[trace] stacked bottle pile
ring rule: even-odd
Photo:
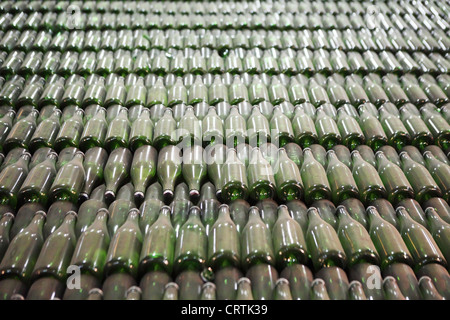
[[[439,1],[416,2],[396,1],[370,3],[335,1],[191,2],[131,2],[3,1],[0,6],[0,292],[3,299],[450,299],[450,119],[449,4]]]

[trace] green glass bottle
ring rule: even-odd
[[[394,115],[390,113],[383,107],[380,111],[379,119],[384,131],[386,134],[388,139],[388,143],[399,151],[406,145],[411,144],[411,138],[407,129],[399,118]]]
[[[55,109],[55,110],[50,117],[44,120],[38,125],[31,138],[29,148],[30,152],[36,152],[39,148],[48,147],[53,148],[58,133],[60,129],[60,119],[62,114],[59,109]]]
[[[435,113],[424,107],[420,108],[421,117],[433,135],[435,140],[435,144],[442,148],[444,150],[450,149],[450,126],[444,118],[439,113]]]
[[[310,300],[330,300],[330,298],[328,294],[326,286],[325,281],[319,278],[317,278],[312,281],[311,285]]]
[[[409,112],[405,107],[400,108],[401,120],[408,131],[411,137],[411,144],[421,150],[422,150],[427,146],[433,143],[434,139],[432,134],[430,130],[420,116]]]
[[[175,189],[175,195],[172,202],[170,204],[172,211],[172,223],[174,227],[177,238],[181,228],[185,223],[188,217],[189,210],[193,205],[189,198],[189,189],[186,183],[183,182],[177,185]]]
[[[131,275],[127,273],[123,273],[119,272],[120,273],[114,273],[108,276],[104,281],[102,285],[102,290],[104,294],[103,299],[106,300],[126,300],[126,293],[129,288],[136,285],[136,281]]]
[[[162,271],[152,271],[145,274],[141,279],[139,286],[142,290],[142,300],[161,300],[164,294],[164,288],[172,279],[166,272]]]
[[[211,145],[205,148],[205,160],[207,164],[208,176],[210,180],[214,185],[216,189],[216,196],[221,200],[223,174],[222,167],[226,159],[227,147],[221,143],[216,145]]]
[[[55,141],[54,146],[55,150],[59,152],[65,148],[70,147],[78,147],[81,136],[84,128],[83,119],[84,111],[81,109],[76,109],[74,115],[68,119],[64,121],[59,131]]]
[[[196,144],[202,145],[202,133],[201,122],[195,115],[193,106],[188,106],[185,111],[183,115],[178,123],[177,134],[177,140],[185,146],[190,146]]]
[[[123,225],[127,218],[130,210],[137,210],[134,201],[134,188],[131,183],[127,183],[120,188],[117,194],[117,198],[110,204],[108,208],[109,214],[108,225],[108,229],[111,236],[113,236],[119,228]]]
[[[232,146],[236,147],[238,144],[246,142],[248,137],[247,126],[245,119],[239,112],[238,108],[234,105],[230,110],[229,114],[224,122],[225,138],[227,146]]]
[[[359,118],[360,127],[364,134],[366,140],[366,144],[370,147],[375,151],[382,146],[388,144],[388,138],[384,130],[380,121],[365,108],[364,108]]]
[[[238,281],[237,285],[236,294],[236,300],[254,300],[253,294],[252,291],[251,280],[245,277],[241,277]]]
[[[167,104],[168,107],[174,106],[174,105],[183,103],[187,104],[188,100],[188,92],[186,88],[183,83],[183,79],[181,77],[177,77],[177,78],[173,86],[168,89],[167,98],[168,103]]]
[[[414,191],[412,187],[407,178],[403,172],[400,167],[388,160],[388,159],[382,151],[377,151],[376,154],[378,173],[386,189],[387,195],[387,199],[394,204],[396,204],[405,199],[414,198]]]
[[[391,276],[388,276],[383,279],[383,288],[384,296],[385,300],[406,300],[406,299],[400,289],[395,278]]]
[[[171,210],[169,206],[164,206],[160,209],[158,218],[152,226],[147,231],[145,235],[140,256],[139,271],[141,275],[151,271],[157,271],[161,270],[171,274],[172,272],[176,239],[175,235],[175,231],[172,225],[170,216],[171,214]]]
[[[42,248],[33,270],[32,277],[34,279],[49,276],[54,277],[59,280],[64,281],[67,276],[67,269],[76,245],[75,225],[77,217],[77,215],[74,211],[70,211],[65,214],[64,220],[60,227],[53,232],[45,241]]]
[[[42,277],[42,278],[35,280],[32,285],[31,285],[26,297],[26,300],[61,300],[64,290],[64,284],[61,280],[50,277]]]
[[[154,126],[152,121],[150,118],[150,112],[148,108],[144,108],[138,118],[132,123],[130,131],[129,147],[132,152],[136,151],[140,147],[147,145],[153,145],[153,140]]]
[[[93,190],[90,195],[88,200],[84,201],[80,206],[77,213],[78,214],[75,229],[76,234],[78,238],[90,225],[95,219],[96,214],[99,209],[104,208],[108,208],[105,202],[104,195],[106,188],[104,183]]]
[[[267,160],[265,160],[259,148],[253,148],[249,164],[247,168],[248,176],[249,187],[249,191],[250,197],[256,200],[261,200],[269,198],[273,198],[275,194],[275,181],[273,172],[272,168]]]
[[[276,281],[273,295],[273,299],[276,300],[293,300],[292,293],[291,295],[290,285],[288,280],[284,278],[280,278]]]
[[[450,238],[449,236],[450,232],[450,225],[440,218],[435,209],[430,207],[425,210],[426,217],[428,224],[428,229],[433,237],[433,238],[447,261],[450,259],[450,247],[448,246]]]
[[[291,217],[287,206],[283,205],[278,207],[278,218],[272,229],[273,241],[273,246],[276,260],[280,270],[286,267],[296,264],[306,264],[308,261],[308,255],[305,238],[304,237],[303,232],[299,224]]]
[[[194,145],[183,150],[183,155],[182,174],[184,179],[187,183],[189,187],[189,193],[191,201],[197,202],[200,196],[200,188],[207,175],[207,165],[203,157],[204,149],[199,145]]]
[[[208,265],[212,267],[213,270],[218,271],[224,268],[231,267],[240,267],[240,244],[239,235],[235,224],[231,219],[229,207],[224,204],[219,207],[219,211],[217,219],[210,231],[208,238]]]
[[[274,143],[279,146],[282,147],[289,143],[294,141],[294,131],[290,120],[288,116],[284,114],[279,106],[278,106],[273,109],[273,113],[270,122],[271,134],[273,142]]]
[[[0,221],[0,259],[3,259],[5,253],[10,243],[11,237],[10,238],[10,233],[11,227],[14,221],[14,216],[11,212],[7,212],[3,214],[2,215]]]
[[[300,171],[304,187],[305,193],[305,199],[308,204],[321,199],[331,199],[331,191],[326,172],[322,165],[315,159],[313,154],[310,148],[303,149],[304,155],[304,160]]]
[[[448,203],[450,200],[450,183],[449,179],[450,175],[450,166],[436,159],[430,151],[424,151],[423,155],[426,165],[426,167],[430,173],[434,180],[440,188],[442,192],[442,196]]]
[[[434,285],[438,291],[445,299],[449,299],[450,293],[449,289],[450,287],[450,276],[447,270],[442,265],[433,263],[429,264],[423,266],[420,270],[416,272],[418,278],[425,276],[429,276],[432,280]]]
[[[160,150],[166,146],[175,144],[175,132],[177,128],[177,124],[174,118],[173,119],[173,114],[172,109],[166,108],[162,117],[155,123],[154,132],[153,146]]]
[[[268,120],[261,112],[259,106],[254,106],[250,115],[247,121],[248,139],[251,146],[259,146],[264,143],[270,142],[271,140],[270,129],[270,125]]]
[[[413,220],[409,215],[407,211],[404,207],[398,207],[396,211],[400,226],[399,231],[413,258],[415,263],[415,268],[419,269],[422,265],[430,263],[439,263],[446,267],[447,262],[441,251],[428,230],[423,226]]]
[[[410,156],[405,152],[401,152],[400,157],[402,164],[402,169],[414,190],[415,192],[415,199],[420,203],[428,200],[434,197],[442,197],[442,192],[429,171],[422,165],[412,160]]]
[[[30,141],[36,128],[36,122],[39,112],[34,108],[27,116],[14,123],[12,127],[2,145],[3,149],[6,153],[13,149],[18,147],[28,149]]]
[[[83,162],[84,154],[80,151],[75,154],[74,158],[61,168],[57,173],[52,185],[51,184],[50,190],[49,201],[54,202],[60,200],[69,201],[73,203],[77,203],[81,192],[84,185],[85,175],[85,171],[83,166]]]
[[[205,116],[202,121],[202,136],[203,146],[205,147],[210,144],[213,145],[219,143],[223,143],[224,139],[224,132],[223,123],[221,119],[218,115],[215,107],[209,107],[208,112]]]
[[[110,243],[110,237],[107,229],[108,211],[107,209],[100,209],[97,213],[95,220],[78,239],[70,264],[80,267],[82,273],[88,273],[94,276],[99,280],[103,279],[103,270],[106,260],[107,251]]]
[[[31,156],[28,152],[24,152],[26,153],[21,154],[17,162],[11,164],[4,168],[0,173],[0,203],[8,205],[13,208],[17,207],[18,198],[17,200],[18,193],[22,184],[25,180],[28,174],[28,164]]]
[[[178,147],[169,145],[165,147],[159,152],[157,166],[157,176],[163,188],[164,199],[167,199],[166,204],[172,200],[175,187],[177,180],[182,174],[182,164],[181,151]]]
[[[178,291],[179,293],[179,287],[177,283],[173,282],[170,282],[165,285],[163,296],[161,300],[178,300],[178,295],[179,297]]]
[[[327,173],[327,177],[331,187],[332,196],[334,203],[340,203],[345,200],[349,198],[359,198],[359,191],[356,185],[355,179],[353,177],[352,173],[349,168],[338,159],[336,153],[332,150],[327,151],[327,160],[328,164],[326,172]]]
[[[130,130],[130,124],[128,118],[128,109],[122,107],[118,116],[113,119],[109,124],[108,129],[106,133],[104,145],[106,150],[109,152],[111,152],[116,149],[121,147],[125,148],[128,147],[129,138]]]
[[[299,200],[303,198],[304,190],[300,172],[299,168],[294,161],[291,160],[288,156],[285,148],[280,148],[278,151],[278,156],[274,166],[274,175],[276,186],[277,195],[280,200],[285,201],[290,201],[295,199]]]
[[[351,217],[345,207],[341,205],[337,207],[337,214],[339,218],[339,225],[337,231],[340,241],[348,258],[349,266],[363,262],[375,264],[379,264],[379,257],[376,249],[371,239],[369,234],[364,227],[364,226]]]
[[[309,147],[313,144],[318,143],[319,141],[316,129],[314,122],[308,114],[300,107],[296,107],[294,117],[292,120],[292,126],[294,131],[295,141],[303,148]]]
[[[316,128],[320,144],[327,149],[331,149],[332,147],[341,143],[342,138],[340,134],[339,129],[335,121],[329,116],[325,112],[322,108],[318,108],[316,112],[315,128]]]
[[[252,105],[256,105],[261,102],[264,101],[270,101],[269,95],[269,91],[264,83],[258,75],[255,75],[253,78],[251,83],[248,88],[249,94],[249,101]]]
[[[243,82],[241,81],[241,77],[237,75],[235,75],[233,79],[233,81],[229,86],[228,90],[230,102],[231,105],[236,105],[241,102],[244,101],[249,101],[249,98],[247,88]]]
[[[420,290],[418,280],[412,267],[404,263],[394,263],[386,267],[383,271],[383,277],[386,278],[390,276],[396,278],[398,286],[400,290],[407,300],[420,300],[421,298]]]
[[[19,191],[18,196],[18,202],[22,204],[28,202],[41,202],[45,207],[46,203],[47,205],[48,195],[52,182],[56,175],[56,170],[55,165],[57,157],[56,153],[52,152],[47,156],[46,160],[42,162],[30,170]]]
[[[156,171],[157,153],[156,149],[149,145],[145,145],[135,150],[133,158],[131,165],[130,173],[130,177],[135,189],[134,197],[136,202],[140,204],[144,199],[146,189],[155,176],[156,175]]]
[[[223,175],[221,182],[221,197],[225,202],[229,202],[238,199],[246,199],[248,194],[248,185],[246,169],[244,164],[240,161],[238,157],[235,149],[227,149],[227,155],[226,160],[223,164],[221,170]]]
[[[42,231],[46,216],[43,211],[37,211],[34,215],[29,225],[13,238],[0,264],[0,273],[5,277],[17,277],[26,283],[28,283],[32,274],[32,272],[44,242]]]
[[[419,285],[422,296],[424,300],[445,300],[443,296],[438,292],[431,278],[427,276],[424,276],[419,279]]]
[[[79,147],[83,152],[95,147],[103,147],[105,139],[108,126],[106,119],[106,109],[101,108],[86,124],[80,138]]]
[[[104,168],[106,164],[108,158],[108,154],[104,148],[98,147],[94,147],[86,151],[84,160],[83,165],[85,172],[85,182],[81,193],[80,194],[80,201],[84,201],[88,200],[93,189],[100,185],[103,181],[104,175]]]
[[[175,257],[174,264],[174,272],[178,274],[183,271],[192,270],[201,271],[205,264],[207,257],[207,238],[205,230],[200,218],[201,212],[200,207],[191,207],[189,211],[189,215],[187,220],[181,228],[176,241],[174,257]]]
[[[162,77],[158,77],[152,87],[147,90],[147,105],[150,109],[150,107],[158,104],[162,104],[166,106],[168,102],[167,90],[164,85],[163,79]]]
[[[354,150],[357,146],[365,143],[365,137],[356,119],[348,114],[343,108],[338,108],[338,119],[337,124],[340,133],[342,137],[342,143],[347,146],[350,150]]]
[[[354,150],[352,153],[352,157],[353,165],[352,173],[358,187],[360,194],[360,198],[363,202],[367,204],[379,198],[386,198],[386,190],[382,181],[375,168],[363,159],[358,151]]]
[[[134,209],[129,211],[127,219],[124,223],[115,233],[111,240],[108,251],[106,255],[106,263],[104,267],[104,272],[106,277],[114,273],[127,273],[135,277],[137,276],[139,261],[139,255],[141,251],[142,243],[142,234],[140,230],[138,221],[139,219],[139,211]]]
[[[123,148],[119,148],[112,151],[109,156],[104,169],[104,180],[106,185],[105,198],[108,204],[115,200],[117,190],[124,184],[128,181],[130,174],[132,159],[132,154],[129,149]]]
[[[349,280],[354,281],[358,281],[362,285],[364,292],[365,296],[370,300],[383,300],[384,296],[382,288],[382,280],[383,280],[379,266],[368,263],[361,262],[353,265],[348,271]]]
[[[208,101],[210,105],[215,105],[221,102],[227,102],[229,101],[228,96],[228,91],[226,86],[219,75],[215,75],[213,83],[210,86],[208,90]],[[213,57],[209,58],[212,59]]]
[[[319,212],[316,208],[312,207],[308,209],[308,229],[306,235],[306,242],[314,267],[318,272],[322,267],[333,266],[345,267],[347,259],[343,248],[339,241],[338,235],[331,225],[325,221],[320,217]]]
[[[384,269],[391,264],[396,263],[405,263],[409,265],[414,264],[410,253],[400,234],[394,226],[382,218],[375,207],[369,206],[367,209],[367,214],[369,218],[370,225],[369,226],[369,233],[373,243],[380,257],[380,265],[382,269]]]

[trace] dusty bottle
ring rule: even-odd
[[[157,166],[157,175],[160,182],[163,188],[163,195],[166,200],[166,204],[172,200],[177,179],[181,176],[182,164],[181,151],[178,147],[174,146],[166,146],[159,152]]]
[[[238,157],[235,149],[228,149],[226,160],[223,164],[221,169],[223,174],[222,179],[220,184],[221,188],[221,197],[227,202],[232,201],[238,199],[246,199],[248,194],[248,185],[246,169],[244,164],[240,161]]]
[[[0,265],[0,268],[2,275],[17,277],[27,283],[30,279],[37,258],[44,242],[42,230],[46,215],[43,211],[37,211],[34,215],[29,225],[18,234],[12,240],[4,256]]]
[[[86,152],[88,149],[96,147],[103,147],[105,138],[108,126],[106,119],[106,109],[102,108],[87,122],[82,133],[80,138],[79,147],[82,151]]]
[[[144,200],[145,191],[156,174],[157,150],[150,145],[145,145],[135,150],[133,158],[131,165],[130,173],[130,177],[135,189],[134,197],[136,202],[139,203]]]
[[[154,131],[153,146],[160,150],[164,147],[170,145],[175,144],[175,133],[177,126],[175,119],[173,117],[172,109],[166,108],[163,115],[155,124]]]
[[[307,148],[303,150],[304,154],[304,160],[300,171],[304,187],[305,193],[305,199],[307,203],[311,203],[318,200],[323,199],[331,199],[331,191],[326,172],[322,165],[315,159],[312,153],[311,149]]]
[[[295,140],[302,148],[306,148],[313,144],[318,143],[318,137],[316,129],[314,122],[308,114],[300,107],[296,107],[294,117],[292,120],[292,125],[294,132]]]
[[[420,268],[422,265],[430,263],[439,263],[446,266],[447,262],[435,241],[429,231],[424,227],[412,219],[411,218],[404,207],[398,207],[396,211],[399,220],[400,226],[399,230],[405,243],[407,246],[415,262],[416,269]]]
[[[90,195],[89,199],[83,202],[79,207],[75,229],[75,231],[78,238],[90,225],[95,219],[96,214],[99,209],[103,208],[107,208],[107,206],[104,199],[104,195],[106,187],[102,184],[93,190]]]
[[[269,198],[273,198],[275,194],[275,181],[273,172],[272,168],[267,160],[265,160],[259,148],[253,148],[249,164],[247,168],[248,175],[249,188],[249,192],[250,196],[255,200],[261,200]]]
[[[415,192],[415,199],[420,203],[428,200],[433,197],[442,197],[442,192],[429,171],[422,165],[412,160],[410,156],[405,152],[401,152],[400,157],[402,164],[402,169],[414,190]]]
[[[331,149],[332,147],[341,143],[342,138],[340,134],[339,129],[335,121],[329,116],[325,112],[322,108],[319,108],[316,113],[317,114],[315,122],[315,126],[318,134],[319,143],[327,149]]]
[[[450,166],[436,159],[430,151],[424,151],[423,155],[426,165],[426,167],[430,173],[434,180],[440,188],[442,192],[442,196],[448,203],[450,200],[450,183],[449,179],[450,175]]]
[[[72,117],[64,121],[59,131],[54,144],[55,150],[60,151],[68,147],[78,147],[79,143],[83,130],[84,126],[83,119],[84,111],[81,109],[77,109]]]
[[[122,108],[118,116],[113,119],[109,124],[108,129],[106,133],[104,145],[106,149],[110,152],[118,148],[124,148],[128,147],[129,138],[130,130],[130,124],[128,118],[128,109]]]
[[[98,147],[94,147],[85,152],[85,157],[83,162],[83,166],[85,171],[85,182],[82,191],[80,195],[80,200],[84,201],[88,200],[93,189],[100,185],[103,180],[104,176],[104,168],[106,164],[108,157],[107,151],[102,148]]]
[[[5,139],[3,145],[3,150],[6,152],[19,147],[27,149],[36,128],[36,123],[38,112],[35,108],[27,116],[21,119],[14,124]]]
[[[207,165],[203,158],[204,149],[199,145],[194,145],[184,150],[183,155],[183,162],[181,171],[184,179],[187,183],[189,187],[189,191],[190,197],[192,202],[197,202],[200,196],[200,188],[207,175]]]
[[[278,156],[274,166],[274,175],[276,186],[277,197],[283,201],[288,201],[296,199],[302,199],[304,191],[300,172],[299,168],[294,161],[289,158],[284,148],[280,148],[278,151]]]
[[[359,121],[360,126],[365,136],[366,144],[370,147],[376,152],[381,146],[388,144],[388,139],[383,129],[382,124],[378,120],[378,119],[365,109],[360,116]]]
[[[128,149],[124,148],[119,148],[112,151],[109,156],[104,169],[104,178],[106,186],[105,196],[105,200],[110,204],[115,199],[117,190],[124,184],[128,181],[129,178],[132,160],[132,153]]]
[[[410,253],[400,234],[394,226],[382,218],[375,207],[371,206],[367,208],[367,213],[370,221],[369,232],[371,238],[380,257],[381,264],[381,268],[384,269],[391,264],[396,263],[404,263],[412,265],[413,261]]]
[[[406,300],[406,299],[398,286],[397,281],[394,277],[390,276],[383,278],[383,286],[384,296],[386,300]]]
[[[32,276],[35,279],[47,276],[52,276],[62,281],[66,280],[67,269],[76,245],[75,225],[77,216],[75,212],[69,211],[66,215],[63,222],[60,227],[53,232],[45,241],[35,265]]]
[[[381,151],[377,151],[376,154],[377,161],[378,173],[386,189],[387,195],[387,199],[392,203],[396,204],[404,199],[410,198],[414,198],[414,191],[407,178],[403,172],[400,167],[388,160],[384,153]]]
[[[38,125],[31,138],[29,147],[30,151],[34,152],[38,149],[44,147],[48,147],[53,148],[58,133],[60,129],[60,125],[61,111],[58,109],[56,109],[49,118],[45,119]]]
[[[335,152],[332,150],[327,151],[327,159],[328,164],[326,172],[329,183],[330,183],[333,201],[336,203],[340,203],[345,200],[349,198],[359,198],[359,192],[354,179],[352,173],[349,168],[338,159]]]
[[[19,203],[34,202],[39,202],[46,206],[48,199],[48,195],[52,182],[56,175],[56,171],[55,164],[57,157],[57,153],[50,153],[44,161],[30,170],[19,191],[18,195],[18,199]]]
[[[15,208],[18,202],[18,193],[23,182],[25,181],[28,174],[28,165],[31,155],[26,152],[22,154],[21,153],[20,158],[16,162],[9,165],[0,172],[0,203],[8,205],[13,208]]]

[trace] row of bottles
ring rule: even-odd
[[[447,297],[449,292],[449,277],[446,269],[446,260],[438,245],[448,250],[446,231],[450,228],[437,214],[434,208],[427,209],[426,214],[431,226],[435,225],[433,235],[410,217],[405,207],[399,207],[396,211],[400,226],[399,232],[392,224],[382,218],[375,207],[368,207],[367,211],[370,227],[368,231],[352,217],[344,206],[337,207],[337,215],[339,222],[337,231],[323,219],[316,208],[307,209],[308,228],[304,236],[301,227],[291,216],[287,206],[278,206],[272,230],[268,228],[257,207],[249,207],[247,224],[240,231],[231,218],[230,207],[223,205],[218,207],[216,220],[208,231],[202,223],[202,210],[192,205],[185,222],[178,231],[174,230],[171,220],[171,207],[162,206],[156,219],[147,229],[143,236],[139,224],[139,210],[131,209],[120,227],[111,235],[109,221],[114,217],[105,209],[99,209],[92,223],[77,238],[75,230],[78,226],[77,213],[68,210],[58,228],[45,238],[43,232],[46,215],[43,211],[35,212],[27,226],[22,228],[10,242],[8,233],[14,229],[13,216],[7,212],[2,218],[2,251],[0,291],[8,288],[12,281],[26,286],[30,283],[39,287],[47,282],[63,283],[70,276],[66,272],[68,265],[79,267],[82,275],[91,279],[89,283],[100,283],[105,277],[104,290],[109,280],[129,279],[125,283],[133,283],[140,278],[142,283],[151,274],[167,279],[180,277],[189,272],[202,272],[202,278],[208,281],[215,279],[217,286],[220,275],[232,269],[235,275],[245,273],[250,274],[256,269],[277,275],[277,270],[289,277],[283,284],[284,289],[280,294],[289,288],[289,281],[305,281],[299,279],[295,280],[295,275],[312,277],[311,268],[319,278],[335,275],[338,283],[347,278],[344,268],[365,286],[357,288],[358,294],[348,290],[349,283],[344,287],[328,293],[332,299],[350,299],[353,295],[372,294],[371,299],[390,299],[397,295],[411,299]],[[427,275],[434,274],[433,280],[426,279],[426,293],[420,291],[414,272]],[[385,277],[383,281],[384,296],[380,281],[373,284],[374,276],[381,277],[378,264]],[[269,292],[255,292],[259,298],[272,298],[273,285]],[[388,276],[398,273],[399,288]],[[326,297],[326,290],[322,287],[320,296]],[[73,295],[88,294],[74,290]],[[71,288],[67,288],[65,293],[70,295]],[[306,286],[306,299],[310,289]],[[370,281],[363,281],[370,275]]]
[[[386,31],[395,28],[400,29],[411,28],[427,30],[440,29],[446,31],[450,27],[441,8],[434,7],[434,12],[429,16],[423,12],[402,12],[390,13],[382,12],[378,6],[386,4],[380,0],[373,4],[368,3],[365,8],[349,8],[350,12],[312,12],[309,8],[292,9],[286,12],[272,12],[270,8],[265,8],[264,13],[260,10],[240,7],[232,9],[228,7],[225,12],[215,5],[213,11],[201,13],[203,2],[196,4],[196,12],[181,12],[169,4],[162,6],[161,2],[153,8],[153,12],[113,12],[109,11],[95,12],[81,12],[82,8],[78,5],[67,6],[65,11],[27,12],[9,12],[3,7],[1,12],[6,12],[0,17],[4,22],[1,29],[30,30],[44,29],[57,32],[62,30],[81,29],[134,29],[138,28],[177,29],[194,29],[198,28],[215,29],[264,29],[268,30],[277,29],[285,30],[318,29],[359,29],[363,28],[374,29],[378,27]],[[75,12],[79,14],[75,21],[70,21],[71,15]],[[170,12],[164,11],[154,12],[164,7]],[[448,4],[444,9],[449,11]],[[191,8],[186,3],[185,8]],[[403,9],[403,5],[396,7]],[[121,3],[119,0],[112,3]]]
[[[315,28],[311,30],[306,29],[297,31],[289,30],[211,30],[200,28],[196,30],[176,30],[172,29],[164,30],[155,29],[147,31],[140,26],[133,27],[134,30],[120,28],[116,26],[107,28],[100,26],[101,17],[97,17],[92,23],[98,23],[97,27],[91,25],[86,28],[66,31],[56,33],[44,30],[7,30],[1,34],[0,48],[8,52],[14,50],[25,51],[36,50],[44,52],[48,50],[81,52],[83,50],[91,51],[124,49],[131,50],[139,49],[143,50],[154,49],[166,50],[175,49],[218,49],[222,54],[225,49],[292,49],[296,50],[305,49],[319,49],[351,51],[361,52],[370,50],[380,53],[383,57],[387,52],[404,51],[412,53],[418,51],[427,53],[436,52],[448,53],[448,37],[443,30],[438,29],[429,31],[421,29],[392,29],[388,30],[378,29],[371,30],[367,28],[338,30],[333,28]],[[6,16],[0,16],[1,25],[7,25]],[[45,26],[49,25],[53,27],[52,22],[44,22]]]
[[[170,107],[180,104],[194,105],[201,103],[216,105],[222,102],[233,105],[244,102],[254,105],[264,102],[273,106],[264,106],[272,109],[274,105],[280,105],[289,111],[287,115],[292,119],[293,107],[308,101],[316,107],[326,104],[332,104],[335,109],[350,103],[355,108],[366,103],[373,103],[375,109],[389,102],[400,108],[406,104],[413,104],[417,109],[429,103],[442,107],[449,102],[450,77],[446,73],[435,78],[429,74],[416,77],[409,73],[399,78],[393,74],[388,74],[382,77],[373,73],[363,77],[354,74],[344,77],[337,74],[327,78],[319,73],[310,78],[300,75],[289,77],[281,75],[271,77],[267,75],[233,75],[228,73],[221,76],[212,74],[200,75],[191,74],[181,77],[171,74],[161,78],[153,74],[143,77],[133,74],[123,77],[111,73],[107,78],[97,75],[90,75],[85,79],[78,75],[72,75],[66,81],[58,75],[51,76],[47,82],[40,76],[34,75],[25,80],[22,76],[14,75],[0,88],[0,104],[17,108],[24,106],[34,106],[40,108],[53,104],[63,109],[67,106],[74,105],[85,108],[93,104],[97,104],[106,107],[117,104],[127,107],[142,105],[149,107],[160,104]],[[397,110],[390,110],[398,115]],[[335,110],[332,117],[336,116]]]
[[[308,48],[297,50],[291,48],[279,51],[272,48],[267,50],[257,48],[250,49],[244,44],[233,50],[224,47],[217,50],[208,48],[182,50],[171,48],[167,52],[157,49],[148,50],[144,47],[132,51],[124,50],[122,46],[117,51],[107,51],[111,44],[104,44],[94,53],[91,42],[86,42],[86,47],[79,50],[84,52],[68,51],[62,53],[45,48],[30,41],[27,45],[31,50],[26,53],[20,50],[23,46],[14,47],[10,54],[3,51],[0,57],[0,75],[9,79],[14,73],[26,77],[36,74],[46,77],[55,74],[66,77],[75,74],[86,76],[93,74],[105,76],[114,73],[125,76],[134,73],[143,76],[148,74],[165,75],[171,73],[180,76],[191,73],[195,75],[228,73],[235,74],[243,73],[256,74],[284,74],[288,76],[300,74],[308,76],[318,73],[327,76],[333,73],[346,75],[352,73],[363,75],[370,73],[386,74],[391,73],[402,74],[410,72],[414,74],[449,74],[450,68],[447,58],[437,52],[428,54],[418,51],[411,52],[399,51],[395,54],[388,51],[376,52],[369,48],[362,53],[355,51],[343,52],[340,47],[332,50]],[[7,44],[0,43],[0,49],[6,49]]]
[[[85,1],[78,3],[81,12],[86,13],[95,12],[102,13],[109,12],[117,14],[147,13],[172,15],[176,14],[193,15],[215,14],[219,13],[226,14],[236,13],[241,14],[247,13],[254,14],[288,13],[297,14],[302,11],[306,14],[342,14],[351,15],[352,13],[362,15],[371,7],[370,3],[337,0],[329,1],[300,1],[283,0],[279,1],[263,1],[259,2],[247,1],[234,2],[226,1],[217,1],[213,3],[201,1],[193,1],[191,5],[177,1],[155,1],[151,4],[134,1],[129,1],[126,5],[121,1]],[[441,17],[450,11],[448,4],[444,2],[434,0],[426,2],[422,1],[413,4],[408,2],[394,1],[387,3],[383,1],[373,1],[381,13],[392,15],[401,15],[410,14],[416,16],[424,15],[430,17],[434,15]],[[0,12],[9,12],[15,14],[22,12],[29,14],[35,12],[66,12],[70,5],[68,1],[39,1],[4,1],[0,8]]]

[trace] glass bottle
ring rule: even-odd
[[[280,148],[278,151],[278,156],[274,166],[274,175],[276,186],[277,195],[280,200],[284,201],[288,201],[292,200],[297,199],[299,200],[303,198],[304,189],[299,168],[294,161],[291,160],[288,156],[285,148]]]
[[[80,139],[79,146],[80,149],[85,152],[90,149],[96,147],[102,147],[105,139],[108,126],[106,119],[106,109],[102,108],[87,122]]]
[[[144,199],[145,191],[156,174],[157,150],[150,145],[145,145],[135,150],[133,158],[131,165],[130,173],[130,177],[135,189],[134,197],[136,202],[140,204]]]
[[[273,172],[272,168],[267,160],[265,160],[259,148],[254,148],[252,151],[250,161],[248,167],[247,167],[249,187],[249,193],[251,197],[255,200],[261,200],[269,198],[273,198],[275,194],[275,181]]]
[[[64,121],[59,131],[55,141],[54,146],[55,150],[59,152],[65,148],[70,147],[78,147],[81,136],[84,128],[83,119],[84,111],[81,109],[77,109],[72,117]]]
[[[130,130],[130,124],[128,118],[128,109],[122,108],[118,116],[113,119],[109,124],[108,129],[106,133],[104,145],[106,150],[107,150],[111,153],[114,150],[121,147],[126,149],[128,146]]]
[[[181,176],[182,166],[181,150],[178,147],[169,145],[165,147],[160,151],[158,156],[157,171],[157,175],[160,182],[163,188],[163,194],[165,199],[167,200],[166,203],[170,202],[173,198],[174,190],[177,179]]]
[[[327,160],[328,164],[326,172],[329,183],[330,183],[333,201],[336,203],[340,203],[345,200],[349,198],[359,198],[359,192],[354,179],[352,173],[349,168],[338,159],[336,153],[332,150],[327,151]]]
[[[423,155],[426,165],[426,167],[430,173],[434,180],[440,188],[442,192],[442,196],[448,203],[450,200],[450,183],[449,179],[450,175],[450,166],[436,159],[430,151],[424,151]]]
[[[235,149],[228,149],[226,160],[223,164],[221,170],[223,174],[221,182],[221,196],[225,202],[229,202],[238,199],[246,199],[248,192],[248,185],[246,169],[244,164],[240,161],[238,157]]]
[[[123,148],[119,148],[112,151],[109,156],[104,169],[104,179],[106,186],[105,197],[106,203],[111,203],[116,197],[116,193],[119,188],[126,183],[129,178],[132,160],[132,154],[129,149]]]
[[[318,200],[323,199],[331,199],[331,191],[329,183],[327,177],[326,172],[322,165],[315,159],[311,149],[307,148],[303,150],[304,154],[304,160],[300,171],[304,187],[305,193],[305,199],[307,203],[311,203]]]
[[[19,191],[22,184],[25,180],[28,174],[28,166],[31,155],[27,152],[21,154],[17,162],[11,164],[5,167],[0,173],[0,203],[9,205],[10,207],[15,208],[18,201],[17,197]]]

